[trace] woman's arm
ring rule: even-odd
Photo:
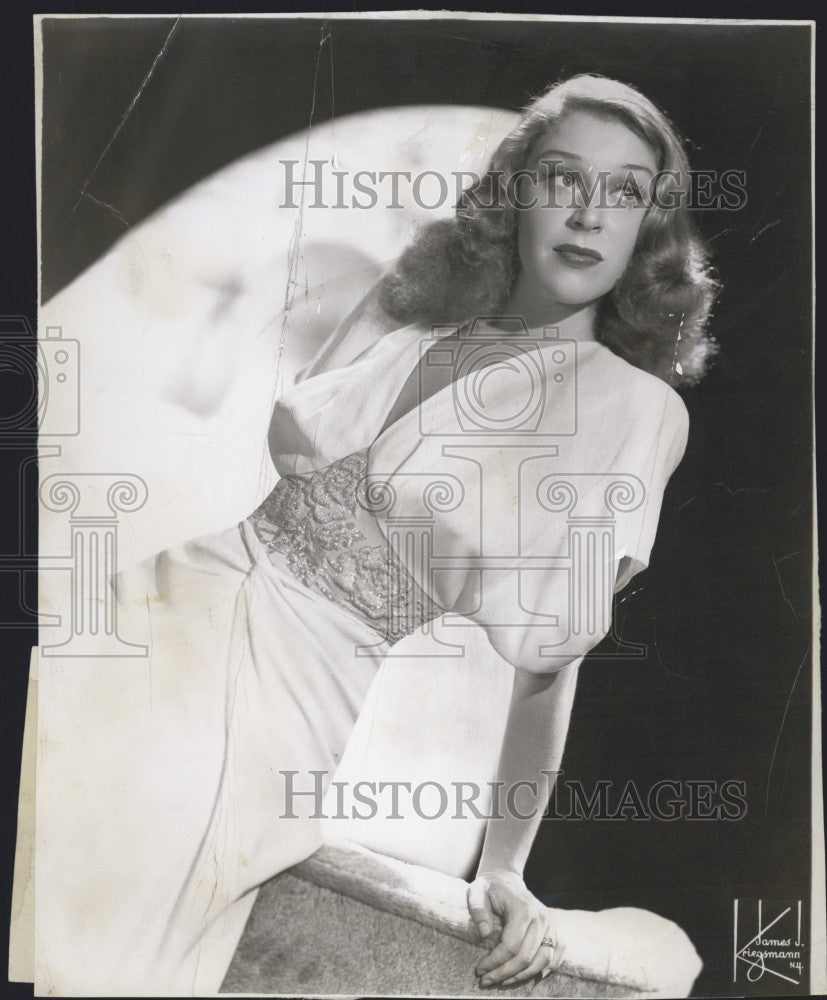
[[[477,975],[484,976],[483,985],[504,982],[530,968],[549,929],[549,912],[526,888],[521,876],[562,759],[581,659],[576,660],[554,673],[538,674],[517,669],[498,771],[498,782],[502,782],[498,808],[491,813],[502,818],[489,818],[477,878],[469,889],[469,909],[482,938],[492,943],[497,925],[502,929],[495,947],[477,966]]]
[[[324,316],[315,309],[310,310],[315,324],[326,331],[312,356],[302,364],[295,378],[298,383],[314,375],[350,364],[384,335],[400,324],[387,314],[379,304],[380,281],[387,265],[378,265],[355,272],[323,286],[323,293],[317,289],[314,293],[308,293],[307,302],[325,302]],[[311,339],[318,339],[318,332]]]
[[[562,759],[575,691],[578,669],[581,661],[577,660],[554,673],[538,674],[516,669],[514,685],[498,771],[504,797],[500,811],[504,818],[490,820],[488,824],[478,874],[496,871],[510,871],[521,876]],[[520,818],[533,811],[531,819]],[[532,788],[520,783],[531,782]],[[554,772],[549,780],[546,772]]]

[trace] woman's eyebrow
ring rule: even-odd
[[[547,149],[537,154],[534,159],[539,160],[544,156],[552,155],[577,161],[583,163],[583,158],[576,154],[561,150],[551,149]]]
[[[637,164],[631,163],[620,164],[621,169],[636,170],[642,171],[654,176],[653,171],[648,167],[644,165]]]
[[[577,154],[562,150],[554,149],[547,149],[536,155],[535,160],[542,163],[542,158],[552,155],[565,159],[576,161],[580,163],[584,162],[584,158]],[[618,169],[635,170],[640,170],[654,176],[653,171],[645,165],[632,163],[619,164]]]

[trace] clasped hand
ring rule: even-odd
[[[467,898],[472,919],[481,939],[490,952],[476,965],[475,972],[481,979],[481,986],[510,986],[557,969],[562,961],[562,951],[558,943],[552,913],[526,887],[522,878],[511,870],[480,873],[469,887]]]

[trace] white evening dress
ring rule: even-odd
[[[41,693],[39,778],[52,790],[38,813],[37,988],[53,995],[198,995],[218,991],[261,884],[318,849],[322,839],[311,796],[292,801],[293,818],[286,816],[284,771],[334,773],[371,681],[391,643],[443,612],[457,611],[484,628],[497,652],[516,667],[548,671],[586,653],[608,629],[606,593],[597,593],[596,611],[583,596],[609,564],[612,592],[648,563],[666,482],[683,455],[688,427],[686,408],[673,389],[596,343],[544,342],[534,356],[539,406],[527,417],[511,365],[490,368],[484,385],[469,370],[379,433],[431,333],[416,324],[389,332],[345,367],[322,373],[291,387],[276,404],[270,448],[281,480],[255,514],[225,531],[169,549],[118,575],[120,633],[150,647],[145,659],[73,662],[64,673],[50,673]],[[572,526],[611,528],[611,545],[599,532],[572,534]],[[484,398],[484,418],[470,421],[467,404]]]

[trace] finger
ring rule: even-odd
[[[546,949],[541,949],[544,922],[538,918],[531,921],[518,950],[512,957],[486,974],[485,980],[501,984],[506,980],[521,973],[534,962],[538,955],[543,959],[542,952]]]
[[[548,949],[545,947],[541,947],[536,954],[534,958],[526,969],[504,980],[499,984],[502,986],[508,986],[515,985],[545,973],[553,971],[552,967],[549,963]]]
[[[476,967],[477,975],[483,976],[512,958],[517,954],[525,936],[529,921],[528,914],[523,918],[513,918],[503,927],[499,942],[488,954],[480,960]]]
[[[503,981],[500,985],[509,986],[529,979],[539,974],[543,977],[552,972],[556,971],[561,967],[564,957],[564,947],[558,936],[554,924],[545,919],[543,923],[543,935],[540,946],[534,958],[524,970]],[[556,943],[549,945],[548,941]]]
[[[478,880],[469,886],[467,894],[467,903],[471,917],[480,936],[484,939],[490,935],[494,929],[495,919],[488,898],[488,887],[485,882]]]
[[[507,966],[507,975],[522,970],[534,956],[542,936],[542,923],[539,919],[521,915],[509,921],[505,927],[499,944],[477,966],[477,974],[493,981],[499,981],[506,976],[501,973],[502,967]]]

